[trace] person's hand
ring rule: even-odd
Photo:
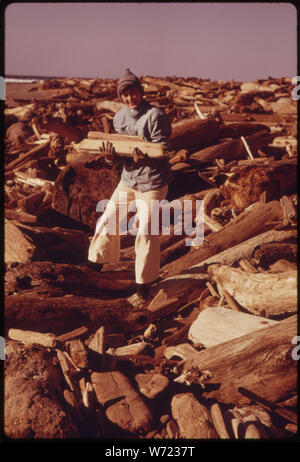
[[[135,147],[133,150],[133,159],[134,163],[138,163],[138,162],[147,160],[148,159],[148,155],[142,152],[139,148]]]
[[[115,159],[115,149],[112,143],[108,141],[107,142],[103,142],[101,147],[100,145],[99,149],[101,154],[104,158],[107,163],[112,163]]]

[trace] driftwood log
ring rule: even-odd
[[[221,288],[226,290],[239,304],[249,312],[260,316],[273,317],[296,313],[297,309],[297,270],[282,272],[273,274],[263,273],[250,274],[238,268],[231,268],[226,265],[213,265],[208,268],[208,273],[212,278]]]
[[[188,254],[163,267],[160,274],[165,277],[174,275],[226,249],[246,240],[271,228],[272,226],[271,222],[283,219],[283,213],[281,205],[277,200],[266,204],[257,204],[250,212],[245,215],[240,215],[219,231],[209,234],[202,244],[198,249],[192,247]]]
[[[105,299],[86,297],[78,297],[70,294],[63,296],[58,296],[47,290],[46,295],[41,291],[35,291],[19,295],[12,295],[5,297],[4,303],[5,307],[5,329],[15,328],[26,329],[46,333],[50,332],[56,335],[63,334],[71,329],[76,329],[83,325],[92,330],[98,325],[102,325],[106,326],[108,330],[118,329],[118,332],[136,332],[146,327],[150,322],[150,313],[146,310],[136,311],[125,298]]]
[[[204,397],[216,399],[220,402],[238,405],[245,403],[245,398],[239,393],[238,388],[243,387],[272,402],[287,398],[297,387],[297,363],[292,357],[292,350],[294,346],[291,342],[297,331],[297,316],[292,316],[277,324],[212,347],[197,353],[183,363],[183,370],[187,371],[195,368],[208,370],[213,374],[202,393]]]
[[[214,140],[218,139],[219,133],[219,122],[214,119],[207,119],[203,120],[199,119],[192,119],[192,120],[176,123],[172,128],[172,133],[171,138],[170,149],[177,151],[181,149],[186,149],[191,150],[199,148],[205,146]]]

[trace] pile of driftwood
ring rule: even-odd
[[[165,109],[172,121],[172,139],[167,155],[175,176],[167,198],[178,202],[203,200],[204,240],[197,246],[186,246],[186,235],[176,233],[173,220],[170,234],[161,235],[161,277],[152,285],[150,301],[143,306],[136,301],[134,273],[134,237],[129,232],[121,237],[121,260],[119,265],[105,265],[99,274],[86,265],[88,249],[98,215],[96,205],[99,200],[109,198],[119,180],[121,162],[111,167],[97,158],[98,145],[104,137],[112,138],[123,154],[130,153],[132,140],[113,135],[112,118],[122,105],[116,97],[117,80],[91,79],[52,79],[35,86],[22,98],[10,98],[5,111],[6,133],[5,180],[5,316],[6,357],[5,366],[5,431],[8,436],[23,438],[194,438],[201,439],[288,438],[297,432],[297,349],[296,345],[297,277],[297,177],[296,104],[291,98],[291,81],[285,78],[243,83],[192,79],[142,77],[147,99]],[[193,209],[193,224],[198,220]]]

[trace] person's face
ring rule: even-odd
[[[142,93],[139,88],[135,87],[127,88],[123,89],[121,93],[121,98],[125,105],[126,104],[129,108],[133,109],[137,109],[141,102],[142,98]]]

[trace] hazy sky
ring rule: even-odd
[[[197,77],[218,80],[252,81],[258,78],[277,77],[292,77],[297,75],[297,10],[289,3],[110,3],[41,3],[12,3],[5,9],[5,75],[57,76],[118,78],[127,66],[137,75]]]

